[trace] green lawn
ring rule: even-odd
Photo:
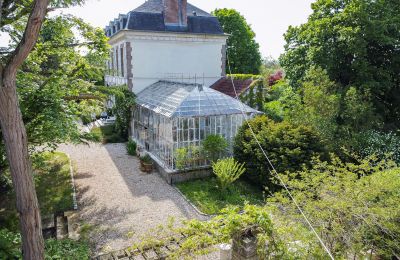
[[[263,201],[263,197],[262,190],[242,180],[239,180],[232,184],[226,192],[221,192],[217,186],[217,181],[215,177],[182,183],[176,185],[179,190],[201,211],[207,214],[218,214],[220,210],[228,206],[243,206],[245,202],[252,204],[261,204]]]
[[[69,160],[66,154],[58,152],[53,153],[43,153],[43,160],[39,163],[35,163],[34,167],[34,177],[36,189],[42,217],[53,213],[67,211],[73,209],[73,190],[71,181]],[[18,231],[18,216],[15,207],[15,198],[14,193],[10,192],[5,194],[0,194],[0,226],[13,231]]]
[[[71,181],[69,159],[66,154],[59,152],[52,153],[44,153],[44,163],[41,165],[36,167],[35,172],[35,180],[36,190],[40,206],[42,216],[48,214],[66,211],[73,209],[73,190]]]
[[[90,134],[87,134],[88,139],[91,141],[99,142],[104,143],[119,143],[127,141],[126,139],[122,137],[117,133],[116,133],[114,129],[114,125],[106,125],[99,127],[95,127],[91,130]]]

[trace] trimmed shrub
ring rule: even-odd
[[[304,167],[309,167],[314,156],[319,156],[324,158],[326,155],[326,151],[317,134],[313,132],[310,128],[303,126],[298,126],[285,121],[283,122],[275,122],[265,116],[260,116],[249,121],[260,143],[274,166],[278,172],[282,173],[287,171],[291,172],[300,170]],[[234,153],[236,160],[246,164],[247,170],[245,176],[257,184],[273,189],[277,188],[274,182],[274,175],[270,173],[271,168],[254,138],[247,124],[244,124],[239,130],[235,140],[234,149]]]

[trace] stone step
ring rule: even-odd
[[[56,236],[57,240],[61,240],[62,239],[68,238],[68,226],[67,217],[63,216],[57,216],[56,219]]]
[[[68,238],[69,238],[73,240],[79,240],[80,236],[79,232],[80,230],[80,225],[78,213],[75,211],[67,211],[69,212],[65,212],[64,215],[67,219],[68,231]]]

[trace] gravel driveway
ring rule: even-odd
[[[174,188],[169,185],[155,172],[148,174],[142,173],[139,169],[139,160],[135,157],[128,156],[124,144],[109,144],[105,145],[95,144],[89,145],[61,145],[58,150],[69,154],[77,170],[75,174],[78,197],[78,204],[82,221],[93,227],[90,233],[90,239],[93,243],[96,254],[125,248],[138,241],[153,228],[161,224],[165,225],[170,217],[174,217],[176,221],[191,218],[202,218],[180,195]]]

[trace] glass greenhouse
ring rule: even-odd
[[[179,148],[186,147],[200,147],[202,141],[210,134],[218,134],[224,137],[228,142],[231,145],[239,127],[241,126],[244,120],[242,110],[249,118],[259,112],[251,108],[237,100],[224,94],[210,88],[197,84],[182,83],[169,81],[160,81],[139,92],[136,99],[137,104],[134,112],[133,123],[133,136],[136,142],[157,158],[164,168],[172,170],[176,169],[175,151]],[[192,163],[191,168],[206,166],[210,163],[203,159]]]

